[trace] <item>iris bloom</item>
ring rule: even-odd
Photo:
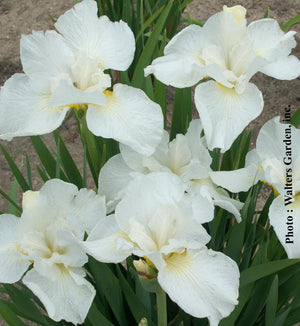
[[[115,139],[132,147],[143,154],[150,155],[160,140],[163,126],[163,118],[159,105],[151,101],[141,90],[121,84],[115,84],[112,91],[106,89],[111,87],[111,79],[106,69],[126,70],[133,60],[135,48],[135,42],[133,33],[125,22],[112,22],[105,16],[98,18],[97,13],[97,3],[92,0],[85,0],[77,4],[58,19],[55,26],[60,34],[54,31],[40,32],[34,32],[30,35],[22,36],[21,43],[21,60],[25,74],[16,74],[6,82],[1,90],[0,101],[0,138],[9,140],[13,137],[48,133],[57,128],[62,122],[69,108],[73,107],[87,109],[86,116],[87,126],[95,135]]]
[[[198,220],[207,221],[206,210],[197,203],[197,197],[194,202],[185,192],[187,188],[178,176],[163,172],[157,172],[145,176],[141,175],[131,182],[123,198],[116,208],[115,215],[110,215],[97,224],[83,244],[89,254],[99,261],[110,263],[119,263],[132,254],[145,258],[147,264],[157,271],[157,280],[164,291],[184,310],[191,315],[201,318],[208,317],[211,325],[218,325],[220,319],[230,314],[237,302],[239,278],[239,271],[236,263],[224,254],[208,249],[205,245],[210,238]]]
[[[288,124],[283,124],[279,122],[279,117],[275,117],[266,123],[262,128],[258,136],[256,144],[256,148],[247,154],[246,163],[248,166],[255,165],[258,169],[256,178],[268,183],[274,188],[276,197],[270,206],[269,213],[270,222],[274,229],[289,258],[300,258],[300,149],[299,145],[300,141],[300,130]]]
[[[241,5],[230,8],[224,6],[224,10],[209,18],[203,27],[191,25],[182,30],[169,42],[164,51],[164,56],[156,59],[145,70],[146,75],[153,73],[157,79],[168,85],[181,88],[193,86],[204,78],[209,80],[198,85],[195,91],[195,101],[205,133],[209,150],[220,147],[222,152],[228,150],[236,138],[248,124],[260,114],[263,108],[263,98],[261,93],[255,85],[249,81],[256,72],[260,71],[274,78],[288,80],[297,78],[300,73],[300,62],[295,56],[288,55],[296,45],[293,30],[285,34],[274,19],[263,19],[253,22],[247,26],[245,17],[246,11]]]
[[[208,200],[206,205],[207,209],[207,216],[213,217],[214,204],[232,213],[239,222],[241,218],[239,211],[244,204],[231,198],[225,190],[219,187],[220,182],[225,189],[228,183],[223,181],[225,175],[227,179],[227,172],[222,171],[214,172],[210,167],[212,160],[204,142],[204,138],[200,137],[202,130],[200,119],[196,119],[191,122],[186,135],[178,134],[174,140],[169,142],[169,134],[165,131],[161,142],[152,156],[148,157],[142,155],[134,151],[127,146],[120,146],[121,153],[113,157],[105,164],[101,170],[99,178],[99,192],[106,197],[109,212],[113,210],[126,191],[126,187],[130,180],[134,178],[136,174],[146,174],[157,171],[166,171],[178,175],[187,186],[190,194],[200,194]],[[233,192],[245,191],[244,180],[240,178],[240,170],[230,172],[237,181],[236,186]],[[252,171],[257,171],[252,166]]]
[[[0,283],[13,283],[19,281],[30,265],[34,267],[23,276],[23,281],[43,303],[50,317],[57,321],[64,319],[75,324],[83,322],[95,295],[95,289],[85,278],[85,273],[82,267],[88,259],[79,242],[84,239],[85,232],[89,233],[99,220],[105,216],[105,202],[103,197],[85,189],[78,191],[77,187],[54,178],[44,184],[40,191],[27,191],[23,197],[23,212],[21,218],[7,214],[0,215],[1,231],[0,242]]]

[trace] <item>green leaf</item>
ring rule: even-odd
[[[173,113],[171,129],[170,136],[170,140],[174,139],[178,133],[185,134],[187,130],[189,123],[192,119],[192,103],[191,88],[183,88],[181,89],[177,88],[175,92],[175,97],[173,107]]]
[[[2,190],[0,188],[0,194],[7,200],[15,207],[17,208],[19,212],[22,212],[22,208],[13,200]]]
[[[264,18],[268,18],[269,12],[269,6],[268,6],[265,12],[264,17]]]
[[[24,192],[30,189],[29,185],[28,184],[22,173],[4,147],[0,144],[0,148],[5,157],[6,160],[10,168],[19,184],[23,192]]]
[[[6,321],[9,326],[26,326],[17,316],[13,309],[13,304],[10,303],[4,300],[0,299],[0,314],[5,321]]]
[[[260,313],[265,305],[266,300],[268,295],[273,281],[273,276],[269,276],[267,277],[259,280],[255,285],[252,293],[251,298],[245,310],[238,320],[237,325],[238,326],[243,326],[245,325],[250,326],[254,325]]]
[[[57,174],[57,161],[53,156],[44,143],[40,136],[31,136],[31,141],[38,155],[42,165],[43,166],[50,177],[51,178],[55,178]],[[67,181],[67,178],[61,168],[59,173],[62,180]]]
[[[151,316],[150,312],[146,309],[132,289],[124,277],[118,266],[117,265],[117,270],[120,283],[122,289],[126,299],[128,305],[133,315],[136,322],[139,323],[139,322],[142,318],[146,318],[149,326],[155,326],[151,318]]]
[[[247,284],[251,283],[260,279],[266,276],[276,273],[281,270],[288,267],[298,263],[300,262],[300,259],[283,259],[285,260],[273,261],[251,267],[249,269],[245,270],[241,273],[240,284],[241,287]]]
[[[48,325],[48,323],[43,315],[40,311],[30,299],[28,296],[23,293],[23,291],[18,289],[12,285],[6,284],[4,287],[15,305],[25,318],[41,325],[49,326]]]
[[[97,308],[95,304],[96,303],[93,303],[89,311],[87,316],[87,320],[91,323],[92,326],[100,326],[98,325],[105,326],[114,326]]]
[[[294,17],[285,24],[282,26],[282,30],[285,31],[294,25],[300,22],[300,14]]]
[[[150,64],[153,54],[159,38],[164,28],[171,8],[173,4],[173,0],[171,0],[162,12],[145,46],[141,55],[140,56],[137,64],[135,70],[132,80],[132,86],[137,87],[141,87],[144,82],[144,68]]]
[[[299,107],[296,112],[292,115],[291,120],[291,124],[295,126],[297,128],[300,124],[300,107]]]
[[[10,198],[15,202],[17,202],[18,187],[18,183],[16,178],[14,178],[14,179],[11,190],[10,194]],[[19,210],[18,209],[17,207],[10,202],[9,201],[8,210],[9,214],[18,215]]]
[[[26,159],[26,167],[27,175],[28,183],[30,190],[34,189],[32,187],[32,180],[31,167],[29,159],[27,152],[25,155]]]
[[[75,184],[78,188],[83,188],[83,180],[81,175],[75,163],[66,146],[63,140],[60,135],[58,130],[57,130],[53,133],[57,147],[59,143],[59,151],[61,163],[65,172],[66,175],[71,183]]]
[[[119,282],[117,278],[108,266],[107,264],[101,263],[90,257],[88,265],[95,280],[98,287],[100,288],[108,302],[116,318],[120,324],[126,326],[127,324],[123,301],[122,292]]]
[[[279,276],[275,275],[270,289],[269,294],[267,298],[266,305],[265,322],[265,326],[273,326],[275,321],[276,315],[277,306],[278,300],[278,277]]]
[[[232,313],[226,318],[222,319],[219,326],[231,326],[236,325],[235,323],[237,319],[241,313],[244,307],[248,301],[251,296],[253,287],[253,284],[249,284],[239,289],[239,302]]]

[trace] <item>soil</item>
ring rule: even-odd
[[[22,68],[19,55],[19,43],[21,34],[29,34],[33,30],[42,30],[53,29],[53,24],[51,17],[56,18],[73,6],[75,0],[25,0],[0,0],[0,86],[12,75],[17,72],[22,72]],[[214,0],[210,1],[204,0],[196,0],[188,6],[192,19],[204,21],[213,14],[222,10],[223,5],[231,6],[240,4],[247,8],[247,16],[248,22],[262,18],[268,6],[269,8],[269,17],[277,19],[281,26],[300,12],[300,0],[267,0],[263,1],[255,0],[228,1]],[[249,125],[253,130],[252,146],[254,146],[256,137],[262,125],[272,117],[279,114],[283,115],[283,109],[289,104],[294,112],[300,105],[299,78],[292,81],[280,81],[258,73],[252,80],[263,93],[265,102],[263,113]],[[42,183],[34,167],[39,161],[28,137],[19,137],[10,142],[0,141],[18,165],[23,164],[24,173],[25,153],[28,153],[33,168],[33,188],[38,191]],[[82,147],[74,121],[70,119],[60,127],[60,132],[79,168],[82,169]],[[0,154],[0,188],[9,194],[14,178],[2,154]],[[0,196],[0,211],[7,212],[8,206],[7,201]],[[54,147],[54,143],[52,135],[43,136],[46,143]],[[266,189],[262,194],[260,203],[263,204],[268,193]],[[300,58],[300,45],[292,53]],[[300,23],[291,28],[299,33],[300,29]],[[0,321],[0,326],[6,325],[4,321]],[[295,38],[299,42],[299,35]],[[172,98],[172,89],[169,97]]]

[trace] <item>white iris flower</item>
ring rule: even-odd
[[[222,318],[229,315],[237,303],[239,280],[239,271],[236,263],[224,254],[208,249],[205,245],[210,238],[206,231],[197,221],[200,220],[207,221],[206,210],[201,210],[185,192],[187,188],[178,176],[163,171],[146,175],[141,175],[131,182],[123,198],[116,208],[115,215],[108,216],[93,229],[88,238],[83,244],[89,254],[99,261],[119,263],[132,254],[145,258],[148,264],[157,270],[157,280],[164,291],[184,310],[191,315],[201,318],[208,317],[211,325],[216,326]]]
[[[7,283],[13,283],[19,281],[32,263],[34,267],[29,270],[23,278],[23,281],[43,303],[50,317],[57,321],[63,319],[75,324],[82,323],[85,319],[95,294],[95,289],[85,278],[85,273],[82,267],[87,262],[88,258],[80,243],[84,238],[85,232],[89,233],[99,220],[105,217],[106,211],[104,198],[84,188],[78,191],[77,187],[54,178],[44,184],[40,191],[27,191],[23,197],[23,212],[20,218],[7,214],[0,215],[0,282]]]
[[[193,195],[200,195],[208,200],[204,206],[207,210],[207,216],[213,218],[214,204],[232,213],[239,222],[241,219],[239,210],[242,208],[243,204],[237,200],[231,198],[227,192],[219,186],[221,182],[223,187],[227,189],[227,175],[227,171],[222,171],[214,172],[210,167],[212,160],[210,155],[201,136],[202,128],[200,120],[196,119],[191,122],[186,135],[178,134],[174,140],[169,142],[169,134],[165,131],[161,142],[152,156],[148,157],[142,155],[134,151],[127,146],[120,146],[121,153],[111,158],[103,167],[100,172],[99,179],[99,193],[105,195],[109,211],[113,210],[126,191],[127,184],[138,174],[147,174],[151,172],[162,171],[166,171],[178,175],[188,187],[188,192]],[[230,171],[231,175],[236,181],[236,186],[233,192],[245,191],[244,179],[240,179],[240,170]],[[229,186],[231,190],[231,184],[229,181]],[[251,168],[255,172],[256,168]]]
[[[0,103],[0,138],[9,140],[16,136],[22,136],[48,133],[57,128],[62,122],[67,112],[70,107],[87,108],[86,118],[88,127],[95,135],[115,139],[132,147],[143,154],[150,155],[160,140],[163,127],[163,118],[159,105],[151,101],[141,90],[121,84],[115,84],[112,91],[107,90],[111,85],[110,75],[105,72],[107,69],[126,70],[133,60],[135,48],[135,42],[133,33],[125,22],[112,22],[105,16],[98,18],[97,13],[97,3],[92,0],[84,0],[59,18],[54,26],[60,34],[54,31],[40,32],[34,32],[30,35],[22,36],[21,43],[21,59],[25,74],[16,74],[6,82],[1,90]]]
[[[256,72],[260,71],[274,78],[288,80],[297,78],[300,73],[300,61],[294,56],[289,55],[291,51],[296,45],[294,37],[295,32],[291,31],[285,34],[274,19],[263,19],[253,22],[247,26],[245,17],[246,11],[244,7],[236,6],[228,9],[225,5],[223,12],[218,13],[209,18],[202,28],[196,25],[191,25],[182,30],[169,42],[164,51],[164,56],[156,59],[145,70],[145,75],[153,73],[159,80],[166,84],[181,88],[193,86],[205,77],[213,78],[196,86],[195,101],[203,126],[209,149],[220,148],[222,152],[228,150],[236,138],[248,124],[260,114],[263,108],[263,96],[257,87],[249,81]]]
[[[276,197],[272,203],[269,210],[269,216],[270,222],[273,227],[289,258],[300,258],[300,145],[300,130],[289,124],[283,124],[279,122],[279,116],[267,122],[262,128],[258,136],[255,149],[248,153],[246,159],[246,166],[255,165],[258,169],[256,178],[266,182],[271,185],[274,189]]]
[[[218,183],[233,192],[237,187],[237,180],[240,179],[244,184],[244,190],[247,190],[259,180],[263,181],[272,186],[276,197],[272,203],[269,210],[269,215],[270,223],[273,227],[289,258],[300,258],[300,149],[299,145],[300,141],[300,130],[289,124],[279,123],[281,117],[277,116],[267,122],[261,129],[258,135],[256,143],[256,148],[249,152],[246,157],[246,167],[239,170],[239,177],[235,176],[235,171],[230,171],[226,172],[221,176],[216,173],[215,178]]]

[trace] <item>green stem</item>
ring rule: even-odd
[[[167,310],[166,297],[166,293],[161,289],[160,291],[156,292],[157,306],[157,312],[158,322],[158,326],[167,326]]]

